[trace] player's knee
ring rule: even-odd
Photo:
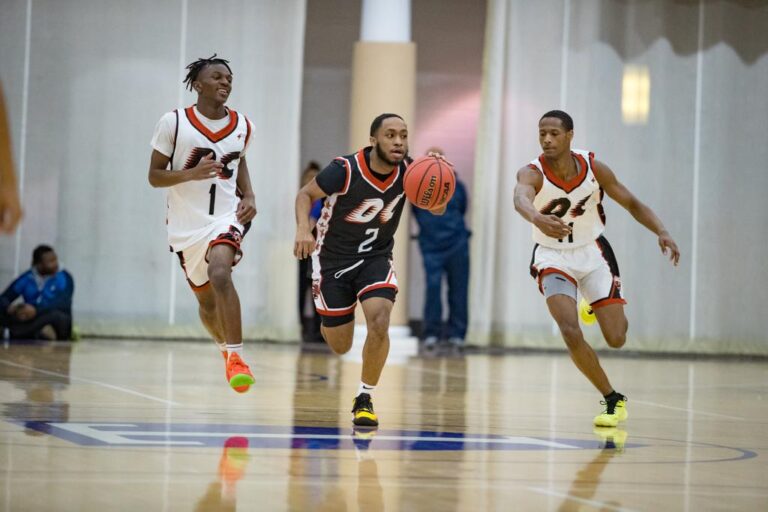
[[[208,275],[211,285],[217,290],[221,290],[226,288],[232,284],[231,277],[231,268],[221,265],[210,265],[208,269]]]
[[[608,345],[613,348],[621,348],[625,344],[626,340],[626,330],[620,331],[607,334],[605,338]]]
[[[583,342],[583,336],[582,332],[577,323],[567,323],[558,324],[563,338],[568,347],[571,348],[578,346],[579,344]]]
[[[347,353],[351,349],[353,342],[352,336],[348,336],[344,335],[341,336],[337,335],[335,336],[327,334],[327,331],[323,331],[323,335],[327,343],[334,353],[341,355]]]
[[[390,320],[389,315],[389,311],[385,310],[381,310],[370,315],[367,319],[367,327],[369,335],[378,338],[383,338],[387,336]]]

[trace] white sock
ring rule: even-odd
[[[227,352],[227,346],[225,342],[219,342],[214,340],[214,341],[221,352]]]
[[[228,354],[228,356],[233,355],[231,354],[236,353],[241,356],[242,356],[243,347],[243,343],[241,341],[240,343],[234,344],[227,343],[226,346],[226,350]]]
[[[371,396],[372,397],[374,391],[376,386],[372,386],[365,383],[361,381],[358,390],[357,395],[360,395],[361,393],[365,393]]]

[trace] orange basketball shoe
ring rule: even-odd
[[[230,385],[236,392],[241,393],[247,392],[252,384],[255,382],[252,372],[248,366],[237,353],[233,353],[228,356],[226,363],[226,376]]]

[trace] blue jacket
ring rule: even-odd
[[[5,312],[10,304],[16,300],[19,296],[23,297],[25,303],[33,305],[39,313],[52,310],[59,310],[71,314],[72,299],[74,290],[74,282],[72,277],[66,270],[62,270],[51,276],[41,276],[34,269],[30,269],[17,278],[0,296],[0,311]]]
[[[468,240],[470,233],[465,224],[464,216],[466,212],[468,202],[466,189],[462,182],[457,179],[455,194],[449,202],[445,213],[441,216],[435,215],[424,209],[413,207],[414,216],[419,226],[418,240],[422,253],[449,251],[462,246]]]

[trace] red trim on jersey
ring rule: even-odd
[[[347,193],[351,179],[351,168],[350,164],[346,158],[342,157],[338,157],[334,160],[338,160],[344,163],[346,171],[345,185],[341,191],[337,192],[339,195],[343,195]]]
[[[592,303],[590,305],[593,310],[606,306],[613,304],[627,304],[626,300],[622,298],[612,298],[608,298],[602,299]]]
[[[249,139],[251,135],[252,130],[251,129],[251,124],[249,120],[248,120],[246,116],[242,116],[245,120],[246,125],[247,129],[244,146],[243,151],[247,148]]]
[[[571,152],[571,155],[577,159],[580,169],[577,175],[568,182],[564,181],[555,174],[549,166],[546,159],[542,153],[539,158],[539,162],[541,165],[545,175],[550,182],[567,193],[569,193],[578,187],[583,182],[587,175],[587,162],[580,154]]]
[[[363,149],[356,154],[356,158],[358,162],[358,165],[363,175],[369,183],[382,192],[385,192],[399,176],[400,166],[401,165],[397,164],[386,180],[382,181],[373,174],[368,167]]]
[[[543,294],[542,280],[546,275],[553,274],[557,274],[561,275],[570,281],[574,286],[578,286],[576,280],[572,277],[563,271],[559,269],[555,268],[547,268],[538,272],[538,283],[540,292]]]
[[[213,132],[206,127],[198,118],[195,113],[194,107],[189,107],[185,109],[185,113],[188,119],[195,129],[196,129],[212,142],[218,142],[230,135],[235,129],[238,123],[238,115],[234,110],[229,110],[229,124],[217,132]]]

